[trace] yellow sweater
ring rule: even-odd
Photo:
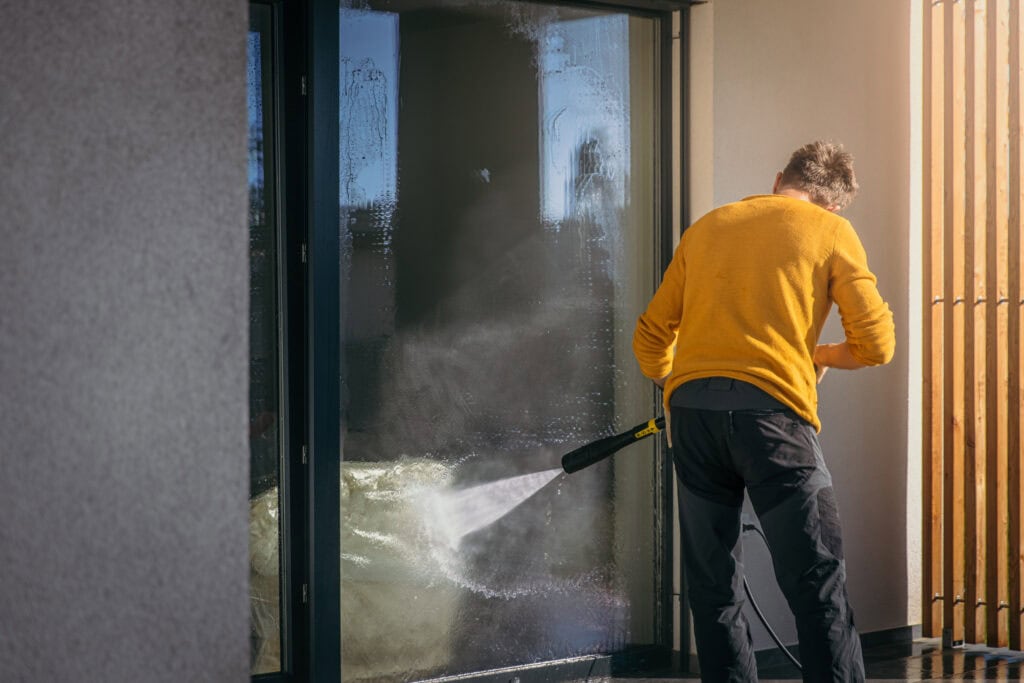
[[[865,250],[848,220],[812,203],[780,195],[758,195],[712,210],[685,231],[659,288],[638,321],[632,345],[643,374],[655,380],[670,374],[664,392],[666,410],[673,390],[687,381],[712,376],[725,376],[751,383],[783,402],[820,431],[813,354],[833,302],[837,304],[851,354],[866,366],[887,363],[895,353],[893,315],[876,288],[876,278],[868,268]]]

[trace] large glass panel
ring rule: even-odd
[[[560,474],[559,457],[575,447],[654,417],[654,392],[637,370],[629,348],[633,326],[654,287],[658,125],[657,20],[613,11],[479,0],[374,0],[340,7],[340,184],[342,263],[342,651],[344,680],[410,680],[624,649],[654,642],[657,592],[655,521],[659,514],[653,439],[572,476]]]
[[[252,628],[252,674],[280,671],[281,652],[280,563],[280,387],[281,363],[279,336],[278,238],[275,187],[272,49],[272,12],[269,6],[251,4],[247,70],[249,139],[250,336],[250,439],[251,463],[250,500],[250,573]]]

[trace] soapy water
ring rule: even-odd
[[[418,564],[423,570],[459,587],[488,599],[510,600],[549,592],[562,593],[571,592],[596,583],[602,571],[596,567],[571,578],[539,577],[519,582],[514,586],[498,585],[475,578],[466,565],[460,546],[465,537],[494,523],[518,508],[564,473],[560,467],[548,470],[508,477],[460,489],[452,489],[448,485],[424,486],[407,492],[409,503],[417,510],[420,524],[421,541],[426,541],[426,554],[430,561],[423,563],[423,556],[418,558]],[[608,592],[602,602],[621,607],[622,597]]]
[[[400,581],[441,590],[454,586],[487,599],[509,600],[548,593],[567,594],[600,584],[606,569],[599,565],[576,569],[571,575],[544,574],[501,579],[473,563],[480,547],[465,542],[470,535],[482,531],[515,510],[520,509],[564,472],[558,468],[500,478],[458,489],[451,486],[451,466],[419,459],[385,463],[349,463],[343,466],[342,509],[342,580],[379,582]],[[619,605],[620,596],[610,594],[597,602]],[[505,528],[502,544],[524,542],[509,537]],[[551,527],[553,520],[545,513],[544,527]],[[561,485],[552,495],[561,495]],[[532,523],[540,521],[533,514]]]
[[[607,571],[598,565],[566,575],[527,573],[510,582],[496,578],[472,564],[473,549],[463,540],[517,510],[561,475],[560,468],[502,478],[458,489],[451,488],[451,466],[422,459],[383,463],[344,463],[342,481],[342,544],[343,616],[367,630],[387,624],[393,633],[403,624],[415,629],[435,617],[440,627],[469,594],[505,603],[513,600],[586,594],[587,614],[599,624],[607,613],[620,615],[630,605],[618,590],[593,591],[593,587],[605,583]],[[258,634],[264,670],[276,670],[280,662],[272,644],[279,640],[279,496],[276,487],[255,498],[250,505],[250,557],[255,630]],[[399,597],[418,593],[429,606],[425,615],[400,622],[388,621],[398,608],[392,586],[400,590]],[[363,652],[365,638],[357,643],[350,638],[347,646],[354,652]],[[561,495],[562,481],[552,495]]]
[[[546,486],[564,471],[560,468],[506,478],[457,490],[441,490],[433,492],[425,501],[428,515],[428,521],[452,549],[456,549],[464,536],[490,525],[506,515]]]

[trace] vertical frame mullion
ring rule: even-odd
[[[281,57],[280,97],[284,171],[281,178],[284,201],[284,250],[282,254],[285,307],[284,317],[288,365],[286,390],[288,411],[287,448],[284,466],[284,493],[281,502],[287,527],[283,530],[282,549],[288,557],[282,586],[283,598],[289,605],[282,659],[283,680],[308,681],[309,661],[309,620],[302,589],[309,576],[308,492],[301,452],[308,441],[307,368],[307,284],[301,255],[307,236],[307,139],[308,115],[301,83],[307,71],[305,4],[300,0],[280,3],[279,53]]]
[[[677,10],[679,25],[679,59],[674,60],[674,17],[672,12],[662,13],[659,18],[660,105],[657,126],[661,136],[659,167],[658,207],[660,215],[660,234],[654,247],[658,274],[663,273],[673,255],[674,231],[679,219],[684,225],[688,218],[685,192],[678,192],[679,201],[674,201],[673,188],[682,188],[686,178],[688,95],[688,71],[686,59],[688,41],[689,7]],[[673,587],[675,567],[674,531],[675,527],[674,509],[675,471],[666,440],[661,437],[657,449],[660,488],[661,558],[660,576],[655,579],[660,588],[659,628],[662,636],[657,639],[671,653],[675,639]],[[690,639],[688,607],[685,595],[685,578],[680,570],[680,603],[679,638],[684,653],[688,650]],[[673,95],[674,88],[678,90],[678,105]],[[656,406],[656,412],[664,410],[661,406]]]
[[[272,57],[271,66],[274,109],[274,141],[276,213],[277,295],[279,318],[279,402],[280,449],[278,490],[280,517],[279,555],[280,559],[280,601],[281,675],[287,675],[295,669],[297,575],[295,561],[296,550],[302,545],[302,533],[292,521],[299,518],[292,517],[295,479],[293,475],[292,463],[301,450],[302,429],[294,426],[302,424],[295,419],[302,414],[302,394],[295,391],[304,363],[301,325],[297,326],[290,312],[302,310],[292,306],[292,275],[300,265],[290,257],[297,254],[300,237],[291,220],[289,203],[292,199],[287,179],[288,160],[286,155],[294,141],[289,135],[285,113],[287,108],[285,84],[288,80],[284,50],[285,42],[284,9],[280,0],[270,0]]]
[[[307,268],[308,354],[307,380],[309,409],[307,485],[310,495],[307,512],[309,523],[309,581],[308,586],[309,680],[328,683],[341,679],[340,558],[340,432],[339,428],[340,396],[339,186],[339,64],[338,5],[336,0],[308,0],[307,11],[308,53],[307,98],[308,114],[308,264]]]

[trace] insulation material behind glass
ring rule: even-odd
[[[342,520],[342,621],[343,625],[342,662],[346,681],[442,669],[450,660],[452,636],[444,626],[453,620],[458,604],[458,589],[445,572],[445,546],[437,541],[422,512],[421,500],[446,488],[451,476],[449,467],[443,463],[423,460],[404,460],[397,463],[343,463],[341,497]]]
[[[280,634],[279,507],[278,487],[272,487],[250,501],[249,551],[250,569],[250,596],[253,638],[253,674],[280,671],[281,657]]]
[[[442,463],[425,460],[404,460],[394,463],[342,463],[340,499],[342,511],[342,622],[344,626],[342,653],[346,681],[385,677],[443,668],[448,663],[452,644],[451,633],[443,627],[455,618],[460,590],[456,580],[459,564],[453,550],[423,512],[430,501],[447,490],[451,477],[450,467]],[[278,498],[276,487],[255,498],[250,505],[250,574],[257,661],[254,672],[280,670]]]

